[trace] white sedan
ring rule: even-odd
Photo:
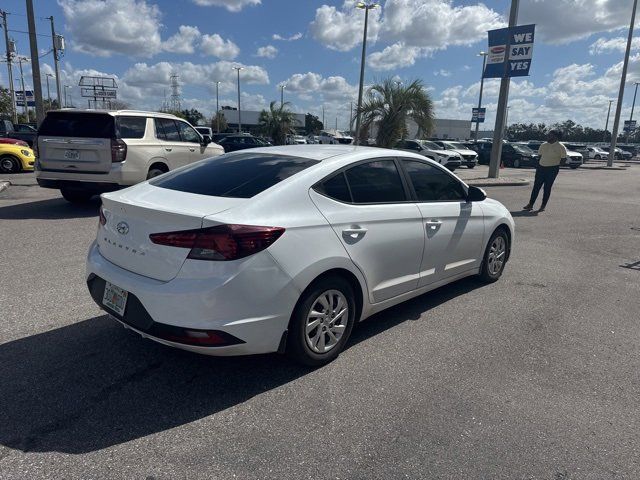
[[[303,145],[251,149],[201,161],[120,191],[103,194],[97,238],[88,251],[87,281],[90,292],[97,304],[126,327],[162,344],[211,355],[226,355],[286,352],[297,361],[317,367],[334,359],[344,347],[355,324],[377,312],[469,275],[478,275],[488,283],[500,278],[511,251],[515,225],[508,210],[476,187],[470,187],[440,165],[420,155],[396,150],[340,145]]]

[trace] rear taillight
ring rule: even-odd
[[[107,220],[106,219],[105,214],[104,216],[103,206],[101,205],[99,209],[99,221],[100,225],[104,226],[105,225]]]
[[[111,155],[113,163],[125,161],[127,153],[127,145],[123,140],[119,139],[111,139]]]
[[[237,225],[221,225],[202,229],[150,234],[149,238],[154,244],[191,249],[188,258],[193,259],[217,261],[233,260],[246,257],[259,252],[269,247],[284,233],[285,229],[280,227],[272,227]]]

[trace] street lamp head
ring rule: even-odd
[[[355,7],[359,9],[365,9],[369,10],[370,9],[374,9],[378,7],[380,5],[376,3],[368,3],[368,4],[364,2],[359,2],[357,3],[356,3]]]
[[[487,56],[488,54],[488,53],[484,51],[480,51],[477,55],[478,56]]]

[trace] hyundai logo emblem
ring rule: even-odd
[[[125,222],[119,222],[116,227],[117,232],[122,235],[124,235],[128,234],[129,230],[129,227],[127,223]]]

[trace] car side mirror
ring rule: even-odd
[[[203,135],[202,138],[201,144],[204,148],[205,147],[209,144],[212,143],[212,140],[210,136],[208,135]]]
[[[477,202],[485,200],[487,196],[484,190],[478,187],[471,185],[473,186],[469,186],[469,187],[467,195],[467,201],[470,202]]]

